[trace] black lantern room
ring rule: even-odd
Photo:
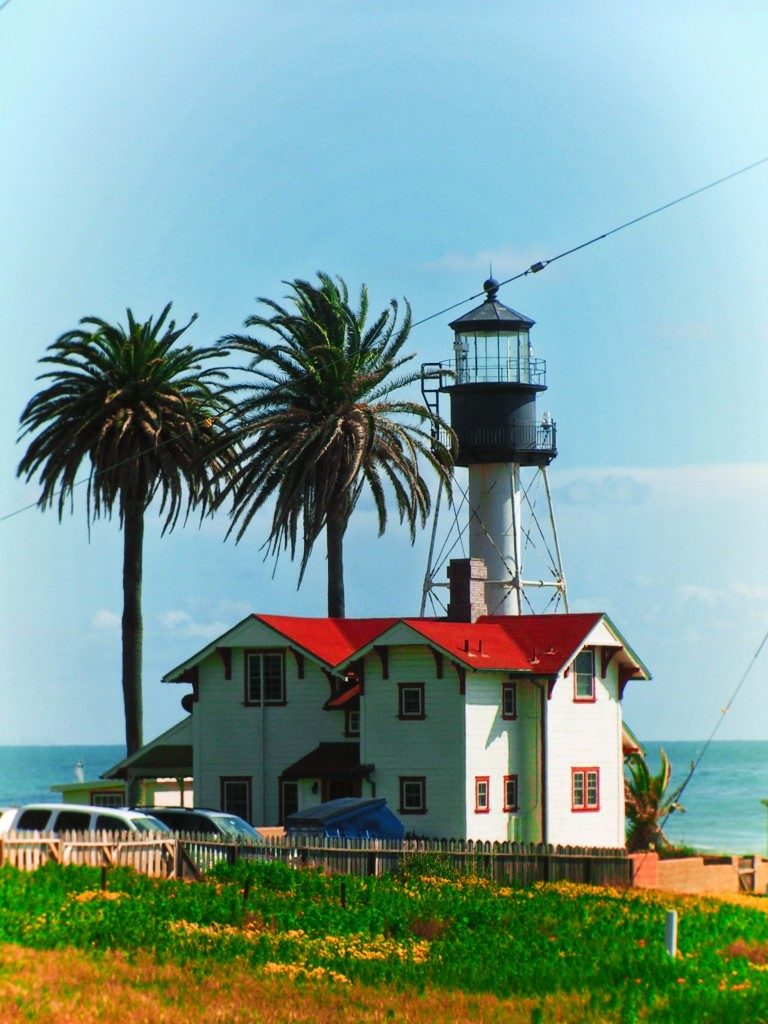
[[[536,414],[536,394],[546,390],[546,361],[532,358],[529,332],[536,322],[497,301],[499,283],[491,278],[484,283],[486,298],[483,304],[449,324],[455,334],[452,383],[439,388],[450,395],[450,421],[459,443],[457,464],[463,466],[486,463],[514,463],[524,466],[547,466],[556,455],[555,424],[546,416],[540,421]]]

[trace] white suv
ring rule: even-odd
[[[26,804],[11,815],[3,815],[0,827],[5,832],[33,831],[56,834],[66,831],[77,832],[103,830],[114,832],[170,832],[169,827],[147,813],[115,808],[107,808],[90,805],[51,803]]]

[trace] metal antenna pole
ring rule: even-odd
[[[427,599],[428,594],[432,587],[433,558],[440,505],[443,487],[443,482],[440,478],[433,517],[433,522],[429,547],[427,568],[423,585],[419,616],[423,617],[425,612]]]
[[[522,615],[522,596],[521,592],[522,576],[520,535],[520,509],[518,505],[518,493],[520,485],[519,476],[519,467],[516,463],[510,466],[510,479],[511,501],[513,536],[513,552],[515,567],[515,573],[513,584],[518,615]]]
[[[542,466],[541,470],[544,479],[546,495],[555,548],[557,562],[556,569],[560,580],[565,612],[570,613],[566,583],[563,568],[558,536],[554,514],[551,492],[548,477],[547,466]]]

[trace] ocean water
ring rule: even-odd
[[[125,747],[121,745],[84,746],[0,746],[0,807],[16,806],[24,803],[61,800],[60,794],[51,794],[50,785],[76,781],[75,768],[78,760],[83,760],[85,779],[95,779],[125,756]]]
[[[768,797],[768,741],[713,741],[680,798],[685,813],[672,813],[663,829],[668,840],[706,851],[742,854],[751,853],[766,855],[768,834],[768,809],[760,803]],[[704,741],[645,742],[649,766],[654,774],[659,770],[659,748],[664,748],[672,765],[672,788],[681,783],[704,747]]]
[[[705,851],[768,854],[768,809],[760,803],[768,797],[768,741],[713,741],[680,799],[686,813],[675,813],[668,820],[664,830],[669,839]],[[59,800],[59,795],[50,793],[50,785],[75,781],[75,764],[83,759],[86,778],[96,778],[124,756],[124,746],[0,746],[0,807],[38,801]],[[651,771],[658,771],[660,746],[665,749],[672,763],[672,786],[680,783],[704,746],[704,741],[650,741],[645,744]]]

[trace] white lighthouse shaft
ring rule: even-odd
[[[522,574],[521,513],[521,491],[519,465],[507,463],[485,463],[469,465],[469,556],[483,559],[487,567],[486,601],[489,614],[502,615],[514,615],[522,613],[520,583]]]

